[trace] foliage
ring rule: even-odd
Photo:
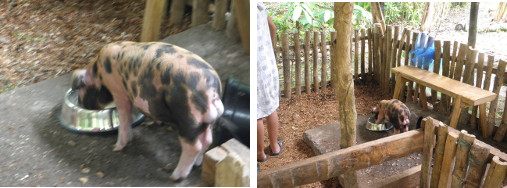
[[[391,24],[397,22],[404,22],[410,25],[416,25],[420,24],[424,10],[425,4],[424,2],[385,2],[384,7],[384,18],[386,22],[386,24]]]

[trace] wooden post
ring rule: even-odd
[[[494,137],[494,140],[500,142],[502,141],[507,131],[507,105],[505,105],[504,108],[502,119],[502,121]]]
[[[215,3],[215,13],[212,22],[212,27],[216,30],[223,30],[225,26],[225,16],[227,9],[229,0],[216,0]]]
[[[404,28],[402,34],[401,33],[401,38],[398,43],[398,48],[396,64],[397,68],[398,66],[402,66],[401,59],[402,55],[402,51],[405,49],[406,51],[405,43],[406,45],[405,39],[406,41],[406,34],[408,30],[406,29],[408,28]]]
[[[430,118],[426,121],[424,131],[424,145],[423,150],[421,172],[420,187],[423,188],[429,188],[430,186],[430,179],[431,161],[433,154],[433,148],[435,144],[435,136],[434,132],[435,128],[435,124],[436,122],[431,118]]]
[[[405,66],[410,65],[410,55],[409,53],[412,48],[410,47],[412,47],[411,42],[412,31],[409,29],[408,28],[406,34],[405,51],[405,64],[404,64]]]
[[[483,175],[486,169],[487,162],[487,158],[489,155],[489,148],[473,144],[471,147],[469,157],[469,168],[466,181],[465,188],[477,188],[480,186]]]
[[[386,34],[384,38],[384,47],[383,54],[384,58],[383,58],[384,72],[383,77],[384,83],[383,88],[384,86],[384,91],[388,92],[392,91],[390,89],[390,74],[391,66],[390,61],[390,53],[392,45],[392,41],[391,43],[392,38],[392,34],[393,30],[392,31],[392,26],[388,25],[386,29]]]
[[[368,77],[372,77],[374,69],[373,60],[374,62],[373,56],[374,52],[373,43],[373,28],[369,28],[368,31],[368,72],[370,76]],[[367,80],[370,81],[372,80]]]
[[[185,7],[186,0],[172,0],[171,6],[170,9],[170,25],[177,25],[182,24]]]
[[[493,68],[494,56],[492,55],[488,55],[487,66],[486,73],[484,81],[484,85],[483,89],[488,90],[489,92],[490,88],[491,80],[491,76]]]
[[[394,28],[394,33],[392,41],[392,44],[390,44],[391,49],[391,53],[390,57],[391,61],[389,62],[390,66],[389,68],[389,72],[391,72],[390,77],[390,91],[393,91],[395,83],[395,79],[394,74],[391,70],[393,67],[397,67],[396,60],[397,54],[397,49],[398,45],[400,42],[398,38],[400,27],[401,26],[397,25]]]
[[[236,14],[237,10],[233,7],[235,7],[235,1],[233,0],[231,2],[230,8],[231,6],[231,12],[229,20],[226,25],[226,36],[231,40],[237,42],[235,41],[240,41],[240,38],[238,26],[237,12]],[[274,49],[277,45],[276,44],[276,39],[273,43],[273,44]],[[276,49],[275,48],[275,53],[276,53]]]
[[[241,44],[244,49],[245,53],[249,54],[250,50],[250,23],[249,4],[250,0],[232,0],[236,3],[234,3],[234,7],[236,10],[236,16],[238,27],[239,32],[241,39]],[[201,1],[199,0],[194,0],[194,5],[196,1]],[[202,0],[205,1],[209,2],[209,0]]]
[[[374,23],[378,23],[381,24],[381,33],[383,34],[386,28],[384,19],[380,6],[379,2],[372,2],[370,6],[371,8],[372,15]]]
[[[443,159],[445,151],[445,143],[447,139],[448,131],[448,126],[445,125],[440,122],[438,129],[437,138],[437,144],[435,148],[435,157],[431,175],[431,178],[430,187],[437,187],[438,185],[439,180],[443,161]]]
[[[314,32],[314,36],[313,51],[312,56],[313,54],[313,78],[314,92],[319,92],[319,85],[318,68],[318,46],[319,41],[318,32]]]
[[[285,33],[283,33],[282,36],[282,61],[283,65],[284,85],[284,96],[288,98],[289,100],[291,97],[291,68],[290,64],[288,51],[289,51],[288,39],[288,35]]]
[[[479,53],[477,65],[477,71],[476,84],[475,86],[479,88],[483,87],[482,86],[483,71],[484,65],[484,53]],[[470,120],[471,128],[475,130],[477,127],[477,111],[478,107],[476,106],[474,106],[472,111],[472,115]]]
[[[488,116],[488,130],[486,135],[485,138],[487,138],[492,135],[494,126],[495,126],[495,115],[497,110],[496,110],[498,103],[499,93],[504,80],[504,74],[506,66],[506,62],[504,60],[500,60],[498,67],[496,76],[495,80],[496,84],[494,85],[493,92],[497,94],[497,96],[495,100],[491,101],[490,106],[490,108]]]
[[[463,82],[468,84],[473,85],[473,73],[474,65],[476,62],[477,55],[478,51],[469,47],[467,53],[467,57],[465,63],[465,69],[463,73]],[[470,114],[468,112],[468,108],[464,108],[461,112],[460,119],[460,123],[462,124],[466,124],[470,118]]]
[[[460,81],[461,81],[462,76],[463,72],[463,65],[465,60],[468,47],[468,45],[466,44],[461,43],[459,49],[459,53],[457,59],[454,75],[454,79]]]
[[[454,170],[452,176],[451,187],[453,188],[462,187],[465,180],[468,164],[468,154],[470,150],[470,147],[473,143],[475,139],[475,136],[467,133],[467,131],[463,130],[462,130],[460,134],[458,139],[458,143],[456,153],[456,160]]]
[[[305,72],[305,93],[310,94],[311,92],[311,88],[310,71],[310,62],[309,64],[310,56],[310,37],[311,33],[308,31],[305,32],[304,50],[304,54]]]
[[[451,65],[450,74],[450,78],[454,78],[456,64],[457,54],[459,48],[459,44],[458,41],[454,41],[453,48],[453,53],[451,57]]]
[[[321,89],[324,90],[326,89],[327,83],[327,57],[326,38],[326,32],[324,31],[322,32],[321,33],[321,52],[322,56],[321,71]]]
[[[440,69],[441,51],[441,41],[439,40],[435,40],[434,43],[435,51],[433,71],[434,73],[439,74]],[[435,108],[435,106],[437,103],[437,93],[436,91],[432,89],[431,92],[432,103],[434,107],[434,108],[434,110],[438,110],[438,108]]]
[[[367,40],[365,34],[365,29],[361,29],[361,75],[363,81],[366,81],[366,77],[365,62],[365,53],[366,55],[365,46],[365,41]]]
[[[418,92],[419,84],[411,82],[409,82],[409,86],[410,88],[414,88],[413,91],[413,102],[417,104],[418,100]],[[419,32],[413,32],[412,41],[412,49],[415,49],[418,36],[419,36]],[[415,58],[416,57],[411,57],[411,59]],[[414,86],[415,84],[415,88]]]
[[[477,31],[478,9],[479,11],[479,2],[473,2],[471,3],[470,12],[469,26],[468,35],[468,45],[473,47],[474,49],[475,47]]]
[[[191,26],[194,27],[203,24],[207,23],[209,19],[208,16],[209,0],[193,0],[192,9],[191,22]],[[242,3],[236,3],[236,5],[240,5]],[[242,13],[237,12],[240,14]]]
[[[373,30],[374,39],[373,42],[373,54],[372,52],[374,64],[374,71],[375,79],[380,85],[382,81],[381,79],[380,56],[380,40],[381,40],[380,36],[381,28],[380,24],[375,24]]]
[[[143,19],[143,24],[141,36],[141,42],[146,42],[157,41],[159,40],[159,36],[160,26],[163,15],[163,13],[165,9],[166,1],[164,0],[147,0]]]
[[[299,32],[294,34],[294,45],[295,63],[295,92],[297,96],[300,96],[301,94],[301,56],[300,47],[299,36]]]
[[[450,75],[450,54],[450,41],[444,41],[443,51],[442,58],[442,62],[443,70],[442,75],[447,77],[452,78],[452,75]],[[441,98],[442,104],[441,106],[443,111],[445,112],[449,112],[450,100],[450,99],[447,95],[443,94],[441,94]]]
[[[431,25],[433,22],[434,9],[435,5],[434,2],[427,2],[425,3],[426,5],[424,10],[424,14],[423,17],[421,21],[421,25],[420,30],[424,32],[424,31],[428,31],[431,27]]]
[[[498,156],[494,156],[493,158],[486,177],[483,187],[501,187],[502,185],[503,180],[505,177],[507,173],[507,162],[502,162],[499,158]]]
[[[446,140],[445,146],[444,157],[443,155],[442,165],[440,173],[440,179],[439,177],[438,187],[449,187],[450,183],[450,179],[452,171],[452,166],[454,162],[455,152],[456,154],[456,148],[457,144],[456,144],[458,137],[459,136],[454,133],[450,132],[449,133]]]
[[[334,27],[337,33],[335,42],[331,45],[335,45],[335,63],[333,64],[336,79],[332,79],[336,86],[335,91],[338,102],[338,107],[341,130],[341,135],[340,148],[346,148],[355,145],[356,141],[356,126],[357,114],[355,105],[354,86],[354,82],[352,74],[350,72],[351,68],[350,55],[350,51],[351,47],[349,42],[352,35],[351,30],[352,26],[351,22],[352,18],[354,3],[334,3],[334,12],[335,14]],[[346,187],[357,187],[357,179],[355,171],[348,171],[344,173],[346,181],[342,184]]]
[[[354,80],[358,81],[359,79],[359,30],[355,29],[357,30],[354,30],[354,64]]]
[[[334,30],[332,33],[331,31],[331,35],[330,50],[330,60],[331,58],[330,67],[330,75],[331,79],[330,80],[332,89],[333,88],[337,88],[334,85],[333,77],[334,78],[335,76],[333,75],[337,73],[335,72],[334,72],[332,67],[335,65],[333,65],[336,61],[334,60],[335,56],[333,55],[335,52],[333,42],[336,38],[336,33]]]

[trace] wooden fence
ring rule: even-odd
[[[409,52],[415,47],[419,32],[397,26],[387,26],[385,33],[381,33],[380,24],[372,28],[355,30],[351,40],[352,45],[351,52],[354,80],[364,82],[375,82],[381,85],[385,92],[393,93],[395,83],[394,74],[390,71],[394,67],[410,65],[410,61],[413,57]],[[275,47],[275,52],[282,62],[281,78],[283,76],[283,87],[282,96],[290,98],[294,94],[299,96],[304,91],[305,93],[316,92],[329,85],[330,75],[334,73],[328,69],[330,63],[332,48],[330,41],[334,41],[335,32],[317,32],[305,31],[303,44],[300,44],[299,34],[282,34],[280,47]],[[494,67],[495,57],[473,49],[466,44],[448,40],[434,40],[435,60],[433,64],[433,72],[457,80],[488,90],[500,95],[500,90],[507,78],[505,71],[506,61],[502,60],[498,61],[498,66]],[[498,98],[489,103],[488,120],[488,125],[496,129],[495,140],[500,141],[505,140],[504,136],[507,131],[507,112],[507,105],[504,104],[503,112],[499,108]],[[435,91],[427,90],[429,98],[427,101],[438,111],[449,112],[452,106],[452,99]],[[405,101],[419,102],[419,91],[413,88],[419,88],[416,84],[409,82],[402,91]],[[465,109],[460,116],[460,123],[470,121],[472,127],[477,128],[477,107],[473,107],[471,114]],[[498,129],[494,126],[497,116],[502,118]],[[289,46],[289,39],[294,44]],[[494,131],[488,133],[489,136],[493,135]],[[304,79],[304,86],[302,82],[302,75]]]

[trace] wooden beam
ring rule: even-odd
[[[410,155],[412,153],[421,152],[423,147],[423,132],[420,130],[413,130],[405,133],[394,135],[358,145],[302,160],[286,165],[262,171],[258,174],[258,187],[291,187],[329,179],[335,177],[348,171],[357,170],[365,168],[382,163],[385,161],[391,160]]]
[[[143,19],[143,24],[140,42],[145,42],[158,41],[159,39],[159,34],[161,22],[166,5],[166,1],[164,0],[147,0],[144,14]]]

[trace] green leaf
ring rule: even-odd
[[[304,9],[300,6],[297,6],[297,8],[296,6],[292,15],[292,21],[296,22],[299,18],[300,17],[303,10]]]

